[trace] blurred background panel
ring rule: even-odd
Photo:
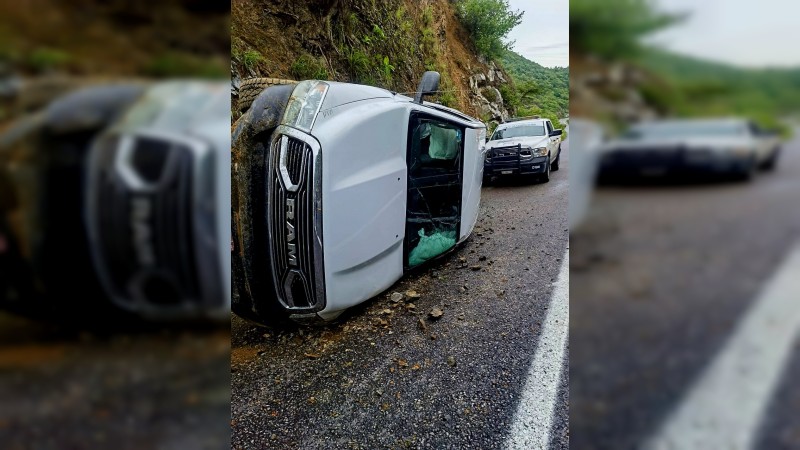
[[[228,259],[229,231],[230,5],[226,3],[176,0],[159,2],[67,0],[28,0],[0,3],[0,398],[0,439],[3,448],[227,448],[229,444],[230,357]]]
[[[745,448],[768,449],[800,448],[800,390],[794,382],[800,375],[800,283],[800,137],[800,54],[793,44],[800,36],[794,20],[800,10],[795,4],[770,0],[764,2],[659,0],[572,0],[570,14],[571,51],[570,110],[573,128],[573,164],[586,166],[571,177],[571,209],[571,306],[570,399],[571,445],[575,448],[651,448],[656,449]]]

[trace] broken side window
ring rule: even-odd
[[[408,157],[408,203],[405,246],[408,266],[413,267],[442,254],[454,246],[457,241],[460,227],[464,133],[463,128],[437,118],[418,113],[412,115],[410,122]]]

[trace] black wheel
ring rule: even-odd
[[[754,157],[749,161],[741,166],[733,175],[733,179],[737,181],[748,181],[752,179],[755,173],[757,168],[757,164]]]
[[[546,166],[544,174],[541,175],[541,181],[544,183],[550,182],[551,166],[549,155],[548,156],[546,160]]]
[[[762,170],[767,171],[774,171],[777,163],[778,155],[779,157],[780,148],[774,149],[769,158],[765,161],[761,167]]]
[[[552,165],[552,171],[557,171],[559,170],[560,158],[561,149],[561,145],[559,144],[557,156]]]

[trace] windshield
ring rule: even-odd
[[[517,137],[534,136],[545,136],[545,128],[544,124],[531,124],[529,125],[523,125],[499,129],[495,131],[490,140],[497,140]]]
[[[709,137],[736,136],[744,134],[746,130],[742,124],[736,123],[710,122],[677,122],[673,123],[650,124],[638,126],[631,129],[622,136],[627,139],[691,137]]]

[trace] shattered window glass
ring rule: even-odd
[[[408,266],[416,266],[441,254],[454,247],[458,239],[460,222],[462,183],[462,159],[464,144],[464,129],[449,123],[423,117],[412,117],[409,147],[409,184],[406,234],[407,262]]]

